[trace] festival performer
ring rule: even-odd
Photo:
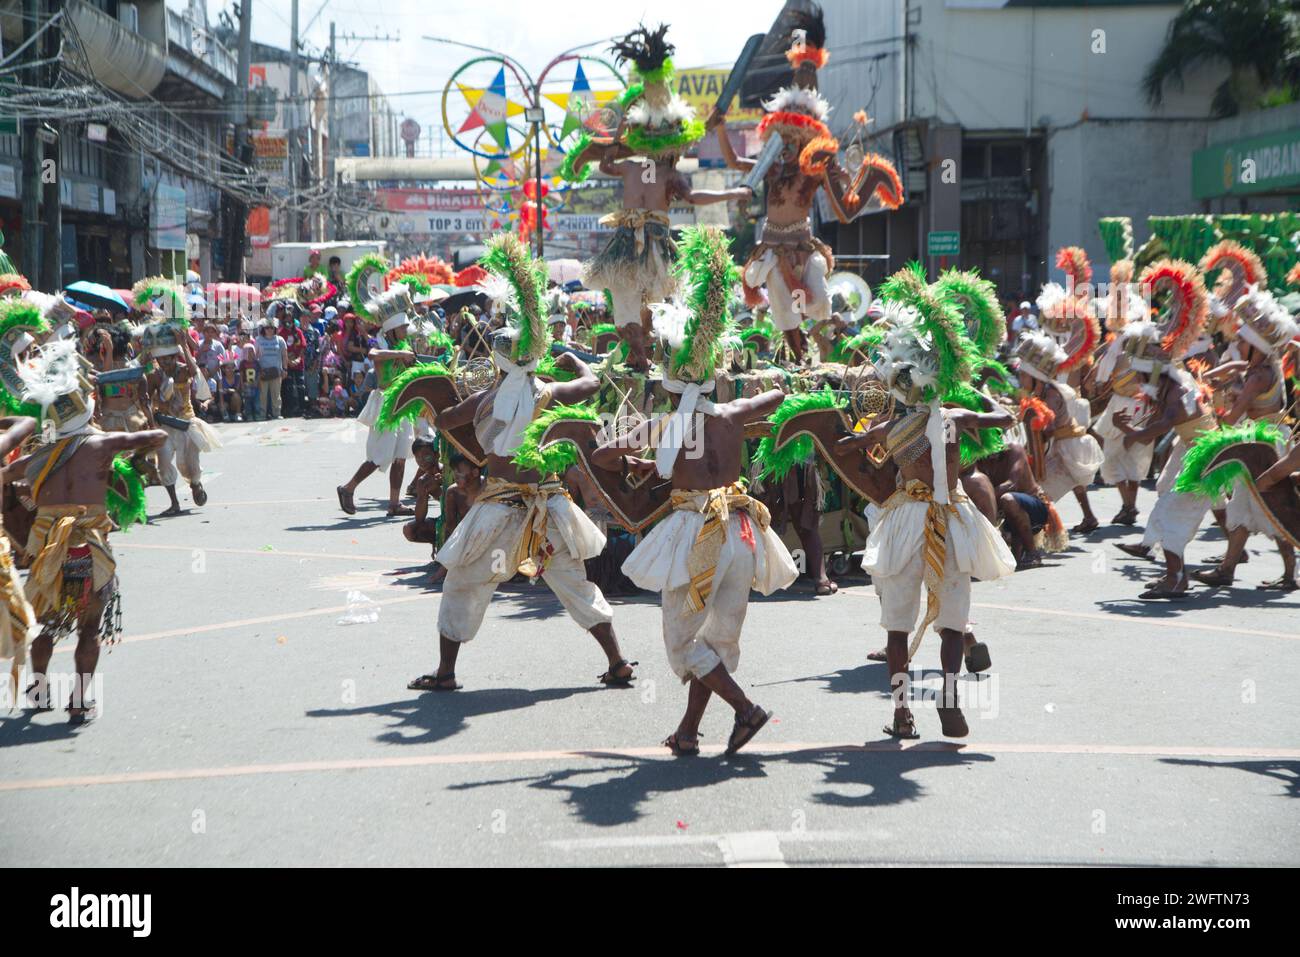
[[[1061,370],[1070,357],[1049,335],[1039,333],[1021,337],[1013,353],[1019,360],[1020,385],[1025,395],[1021,406],[1027,409],[1040,402],[1045,408],[1051,424],[1036,432],[1047,443],[1043,451],[1040,484],[1049,499],[1054,505],[1073,490],[1083,511],[1083,520],[1070,531],[1075,534],[1087,534],[1099,527],[1086,494],[1086,488],[1092,481],[1104,458],[1100,445],[1088,431],[1090,416],[1089,403],[1064,381],[1066,373]]]
[[[575,374],[573,381],[542,384],[535,375],[539,360],[549,352],[543,305],[547,274],[545,262],[533,259],[513,233],[494,236],[481,263],[494,275],[487,292],[507,324],[492,336],[492,354],[499,372],[495,385],[438,414],[435,425],[445,430],[472,423],[479,442],[487,457],[487,479],[469,511],[436,555],[446,572],[439,609],[440,660],[436,672],[413,679],[407,687],[422,692],[459,690],[454,673],[460,647],[476,636],[496,587],[519,573],[544,580],[576,623],[593,635],[608,659],[608,669],[597,679],[608,685],[626,685],[633,677],[633,665],[622,656],[612,625],[612,611],[599,589],[586,579],[584,561],[601,553],[605,538],[573,501],[557,477],[518,466],[513,458],[524,441],[525,429],[550,408],[577,404],[598,392],[598,377],[572,353],[560,355],[555,367]]]
[[[215,430],[194,412],[193,398],[208,402],[212,397],[206,379],[194,359],[187,315],[183,302],[171,285],[159,280],[144,280],[132,291],[138,304],[162,301],[163,305],[141,334],[142,354],[155,366],[151,375],[155,412],[167,417],[158,421],[168,439],[158,454],[158,477],[168,493],[170,505],[160,516],[179,515],[181,508],[175,487],[178,478],[184,478],[189,485],[194,504],[201,507],[209,499],[202,483],[201,453],[221,448],[222,443]]]
[[[0,525],[0,601],[4,602],[0,610],[0,660],[11,661],[8,700],[11,705],[17,702],[19,677],[26,662],[29,647],[36,625],[36,619],[19,577],[13,546]],[[6,460],[35,430],[36,421],[29,417],[6,416],[0,419],[0,461]]]
[[[162,430],[103,434],[93,424],[95,393],[85,374],[89,366],[77,353],[74,341],[47,342],[19,370],[24,392],[15,398],[39,407],[41,445],[25,461],[26,476],[37,511],[25,548],[33,560],[26,584],[26,595],[43,630],[30,649],[34,680],[28,691],[29,704],[41,710],[53,709],[46,673],[55,641],[74,632],[79,636],[74,656],[76,676],[68,705],[70,723],[80,724],[94,717],[95,703],[88,698],[101,644],[117,640],[121,625],[115,561],[107,537],[114,524],[105,507],[109,480],[118,471],[114,463],[117,454],[162,447],[169,437]]]
[[[894,718],[883,730],[892,737],[911,739],[919,737],[908,702],[911,690],[906,667],[922,636],[932,624],[940,631],[944,690],[938,712],[944,736],[965,737],[969,730],[959,705],[956,683],[968,634],[971,577],[987,582],[1014,572],[1016,561],[992,524],[958,488],[961,433],[1010,426],[1013,417],[1005,411],[987,413],[941,407],[942,399],[969,382],[977,355],[957,327],[956,317],[937,300],[914,297],[910,303],[918,309],[894,322],[879,346],[876,367],[880,378],[904,411],[868,429],[840,440],[846,446],[870,449],[881,443],[899,470],[899,487],[870,531],[862,566],[870,574],[881,604],[881,624],[887,634],[886,656],[894,698]],[[925,617],[908,650],[908,636],[918,616],[922,583],[927,592]]]
[[[1165,575],[1138,596],[1145,599],[1179,599],[1186,593],[1189,582],[1183,559],[1184,550],[1196,533],[1213,500],[1202,495],[1177,491],[1174,487],[1185,455],[1198,433],[1215,428],[1214,416],[1200,395],[1198,385],[1178,361],[1205,326],[1208,296],[1198,270],[1186,262],[1165,260],[1146,268],[1139,281],[1143,288],[1154,293],[1168,288],[1170,297],[1159,325],[1150,322],[1128,323],[1111,346],[1115,353],[1113,377],[1117,388],[1130,376],[1149,402],[1150,412],[1138,427],[1124,413],[1112,417],[1128,444],[1153,443],[1173,430],[1176,437],[1157,485],[1157,501],[1148,519],[1145,535],[1141,544],[1116,543],[1121,550],[1138,558],[1152,558],[1152,549],[1159,544],[1164,554]]]
[[[147,380],[142,374],[138,379],[116,383],[99,382],[96,407],[97,425],[105,431],[135,432],[156,428]],[[138,360],[131,354],[132,332],[128,324],[110,325],[100,324],[95,326],[87,338],[87,354],[98,373],[130,369],[143,371]],[[162,484],[155,455],[148,451],[135,453],[131,465],[151,484]]]
[[[1233,374],[1242,378],[1233,406],[1221,418],[1222,425],[1239,427],[1233,432],[1215,431],[1197,442],[1185,461],[1180,485],[1185,488],[1194,485],[1196,464],[1227,444],[1229,435],[1257,434],[1277,444],[1279,453],[1284,453],[1291,430],[1284,424],[1286,391],[1280,359],[1298,330],[1296,322],[1268,291],[1254,285],[1233,307],[1239,321],[1234,338],[1241,358],[1220,366],[1204,376],[1211,383]],[[1250,534],[1262,534],[1276,538],[1285,566],[1281,578],[1256,586],[1262,590],[1297,590],[1295,550],[1279,533],[1241,477],[1230,472],[1227,479],[1231,495],[1226,504],[1225,527],[1228,534],[1228,547],[1215,569],[1193,571],[1192,577],[1209,586],[1224,587],[1232,584]]]
[[[831,303],[826,281],[835,266],[831,249],[814,235],[810,214],[818,189],[824,190],[837,220],[848,224],[874,197],[884,208],[897,209],[904,200],[903,185],[891,162],[879,154],[867,153],[853,175],[838,162],[839,144],[825,123],[831,107],[818,91],[817,72],[829,59],[824,21],[820,8],[814,4],[809,12],[796,12],[795,30],[786,56],[794,71],[792,86],[780,90],[763,106],[767,113],[757,130],[765,146],[775,136],[782,144],[780,155],[763,174],[767,188],[766,213],[756,237],[757,242],[742,270],[746,302],[752,308],[762,301],[760,288],[766,284],[772,322],[783,334],[797,362],[803,361],[807,341],[801,324],[806,316],[816,325],[830,320]],[[725,115],[714,109],[706,125],[715,130],[727,166],[749,172],[759,160],[738,157],[725,130]],[[858,123],[865,125],[866,115],[857,115]]]
[[[1045,399],[1049,408],[1057,413],[1049,458],[1045,465],[1042,484],[1052,501],[1057,502],[1072,490],[1083,514],[1082,521],[1070,531],[1074,534],[1087,535],[1100,526],[1092,510],[1087,489],[1105,459],[1100,444],[1088,431],[1091,420],[1091,407],[1083,388],[1092,384],[1091,371],[1094,352],[1101,343],[1101,331],[1091,293],[1092,267],[1084,250],[1079,247],[1064,247],[1058,251],[1056,265],[1067,275],[1067,287],[1052,283],[1046,284],[1037,300],[1042,330],[1064,351],[1051,375],[1051,382],[1031,390],[1034,396]]]
[[[388,471],[390,484],[388,517],[414,515],[414,509],[401,503],[405,465],[414,441],[414,425],[406,420],[390,431],[376,428],[385,391],[406,368],[415,363],[416,358],[407,339],[409,315],[413,308],[409,286],[397,282],[393,287],[371,299],[364,308],[365,313],[381,324],[378,345],[369,351],[369,358],[375,363],[377,384],[356,420],[368,427],[365,460],[347,483],[335,488],[341,509],[349,515],[356,513],[354,494],[359,484],[376,471]]]
[[[671,236],[668,211],[674,198],[695,205],[748,199],[753,193],[746,187],[718,191],[695,189],[675,167],[683,152],[705,134],[704,126],[687,103],[672,88],[674,46],[666,41],[666,24],[652,30],[640,26],[612,47],[619,64],[631,61],[637,81],[621,96],[622,118],[612,141],[583,137],[571,150],[561,174],[575,182],[586,178],[589,163],[597,158],[601,171],[623,181],[623,210],[603,217],[600,224],[615,228],[603,251],[583,269],[583,285],[592,290],[607,289],[613,304],[613,320],[628,348],[628,366],[643,373],[650,367],[645,339],[651,322],[648,304],[669,299],[676,286],[670,271],[676,256],[676,246]]]
[[[771,714],[749,699],[732,676],[740,660],[740,636],[752,587],[767,595],[792,583],[799,574],[786,548],[769,524],[769,511],[739,484],[745,424],[763,417],[781,404],[783,393],[775,389],[751,398],[716,404],[709,400],[728,325],[728,296],[739,275],[721,230],[693,226],[684,232],[677,274],[683,278],[689,315],[680,327],[670,321],[676,312],[662,312],[657,330],[668,358],[662,367],[662,382],[674,409],[667,418],[650,419],[593,452],[592,463],[599,468],[672,479],[672,513],[650,531],[623,564],[623,572],[640,588],[660,592],[664,638],[670,666],[689,689],[687,707],[677,728],[663,743],[678,756],[699,754],[699,725],[711,696],[716,692],[736,713],[726,752],[737,752],[769,721]],[[653,459],[641,458],[642,449],[654,448]]]
[[[1100,473],[1103,480],[1117,488],[1121,497],[1121,510],[1111,519],[1110,524],[1135,526],[1139,515],[1137,500],[1139,486],[1150,470],[1154,446],[1148,443],[1126,443],[1124,434],[1114,424],[1114,417],[1120,414],[1132,419],[1141,413],[1145,399],[1131,377],[1123,384],[1112,381],[1115,354],[1108,348],[1097,365],[1093,380],[1098,389],[1110,389],[1109,399],[1094,428],[1102,443],[1103,459]],[[1149,310],[1133,281],[1135,263],[1130,259],[1122,259],[1112,264],[1110,293],[1097,304],[1105,313],[1112,344],[1127,324],[1146,321]]]

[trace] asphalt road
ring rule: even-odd
[[[377,475],[359,489],[357,517],[341,515],[332,492],[364,456],[364,433],[353,421],[220,426],[227,447],[206,457],[209,505],[114,538],[124,590],[125,641],[101,659],[100,720],[73,731],[62,712],[0,717],[0,860],[11,865],[705,865],[938,863],[1297,865],[1300,856],[1300,630],[1300,596],[1258,593],[1253,586],[1281,569],[1269,542],[1256,538],[1235,590],[1198,591],[1181,604],[1146,604],[1134,598],[1156,567],[1124,557],[1108,528],[1041,569],[974,586],[975,630],[992,647],[993,672],[961,685],[972,734],[961,744],[941,739],[934,709],[916,705],[922,741],[899,748],[880,732],[890,713],[884,665],[867,664],[864,654],[882,643],[875,593],[858,578],[833,597],[815,598],[806,584],[750,606],[738,680],[777,717],[739,758],[721,759],[731,714],[718,702],[705,719],[705,756],[677,761],[656,745],[675,725],[686,696],[662,653],[657,596],[615,601],[615,625],[627,655],[642,662],[634,689],[604,689],[593,680],[604,665],[594,641],[570,622],[544,587],[502,590],[480,635],[460,656],[461,693],[415,695],[404,683],[435,665],[438,591],[425,586],[427,547],[408,544],[382,510],[387,481]],[[1188,552],[1193,563],[1223,549],[1221,535],[1204,531]],[[929,635],[917,659],[922,669],[938,669],[938,639]],[[1093,492],[1103,520],[1119,507],[1114,491]],[[343,625],[366,605],[354,592],[377,604],[378,620]],[[59,648],[55,668],[71,670],[69,647]],[[1078,519],[1073,501],[1061,508],[1068,525]],[[152,512],[162,510],[166,497],[151,489]]]

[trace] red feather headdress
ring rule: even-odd
[[[1081,247],[1073,246],[1060,248],[1057,254],[1056,263],[1057,268],[1065,272],[1072,281],[1073,286],[1067,287],[1072,294],[1079,295],[1078,288],[1091,282],[1093,270],[1087,254]]]
[[[1208,294],[1200,273],[1194,266],[1184,261],[1166,259],[1152,264],[1142,274],[1139,281],[1145,298],[1150,302],[1158,290],[1169,289],[1170,297],[1164,308],[1164,317],[1155,323],[1162,334],[1161,347],[1173,359],[1179,358],[1200,335],[1205,325],[1208,311]]]
[[[1267,281],[1267,273],[1260,257],[1251,250],[1232,240],[1224,240],[1209,248],[1199,264],[1207,282],[1212,282],[1215,295],[1229,308],[1235,307],[1238,300],[1247,294],[1247,287]]]
[[[402,260],[400,264],[390,270],[384,277],[387,289],[391,287],[401,276],[414,275],[422,277],[431,285],[444,285],[453,283],[453,271],[450,265],[441,259],[420,254]]]

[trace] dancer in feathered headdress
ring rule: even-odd
[[[666,39],[666,25],[651,31],[642,25],[612,47],[620,62],[632,62],[638,81],[623,94],[623,120],[613,141],[575,147],[574,155],[581,154],[579,168],[597,155],[603,172],[622,178],[624,209],[601,218],[600,222],[614,231],[603,250],[584,267],[583,284],[590,289],[607,289],[612,301],[613,321],[628,347],[628,366],[643,373],[650,367],[645,341],[652,325],[649,304],[669,299],[676,287],[670,271],[677,252],[669,228],[669,207],[674,198],[697,205],[749,198],[751,192],[745,187],[718,191],[694,189],[675,167],[686,148],[703,136],[703,124],[695,118],[691,107],[671,88],[673,46]]]
[[[160,425],[167,436],[167,441],[157,455],[159,480],[169,494],[170,504],[161,516],[177,515],[182,511],[175,486],[181,477],[188,483],[194,505],[203,506],[208,497],[202,482],[201,454],[223,447],[215,430],[195,412],[193,400],[210,401],[211,395],[207,380],[195,361],[190,333],[190,313],[180,287],[160,276],[139,281],[132,289],[132,300],[139,308],[151,310],[152,319],[144,325],[140,338],[143,358],[154,366],[152,405]]]
[[[809,214],[819,188],[823,190],[838,221],[848,223],[873,199],[890,210],[903,204],[902,182],[891,162],[879,154],[867,153],[854,173],[847,170],[838,159],[840,146],[826,123],[831,106],[817,90],[817,70],[827,62],[826,33],[821,10],[814,4],[811,10],[797,12],[787,57],[794,71],[792,85],[778,91],[764,106],[767,113],[757,129],[764,148],[757,158],[738,158],[725,130],[725,116],[714,111],[707,124],[716,131],[723,155],[729,167],[747,172],[763,161],[768,210],[756,237],[758,241],[743,269],[746,298],[751,307],[760,301],[760,287],[766,285],[773,320],[797,358],[802,359],[806,342],[801,323],[806,315],[815,325],[830,319],[831,308],[826,279],[835,266],[831,249],[814,235]],[[778,148],[772,143],[780,143],[779,157],[767,152]],[[865,129],[864,114],[855,121]]]
[[[119,454],[160,447],[167,437],[159,430],[134,433],[103,433],[93,425],[95,393],[87,377],[90,366],[76,351],[75,341],[57,340],[33,347],[18,368],[22,392],[10,398],[16,405],[37,410],[41,445],[26,459],[26,476],[37,510],[24,550],[33,558],[26,585],[26,596],[43,630],[30,649],[34,682],[28,690],[29,703],[38,708],[52,708],[46,672],[55,640],[75,632],[78,637],[75,659],[78,673],[68,705],[70,720],[78,724],[93,715],[94,703],[87,698],[101,643],[115,641],[120,628],[114,558],[107,537],[114,524],[105,506],[110,481],[119,476],[115,460]]]
[[[722,351],[721,342],[730,327],[729,301],[736,274],[725,235],[714,227],[692,227],[684,231],[677,273],[684,287],[683,309],[663,312],[656,327],[666,358],[660,371],[674,411],[668,416],[647,421],[601,447],[592,455],[592,464],[615,473],[657,474],[672,481],[671,514],[650,531],[622,565],[623,573],[640,587],[661,593],[664,639],[671,668],[690,689],[687,708],[675,732],[663,743],[677,754],[698,754],[699,724],[711,693],[718,693],[736,712],[727,752],[737,751],[763,727],[771,715],[749,700],[731,676],[739,663],[741,631],[752,587],[767,595],[792,583],[798,574],[790,555],[770,525],[768,510],[739,484],[745,423],[760,419],[778,406],[784,395],[776,389],[752,398],[717,404],[710,400]]]
[[[354,494],[359,484],[376,471],[388,471],[390,483],[388,517],[414,515],[414,510],[401,502],[406,459],[410,454],[415,435],[415,425],[407,419],[388,429],[380,420],[386,390],[390,389],[402,373],[416,361],[407,334],[414,307],[409,286],[396,282],[389,290],[376,294],[360,307],[354,302],[356,311],[381,326],[368,358],[375,364],[377,387],[372,391],[356,420],[367,427],[366,458],[346,484],[336,487],[340,507],[346,514],[356,514]],[[350,282],[360,294],[368,287],[355,281],[360,273],[350,274]]]
[[[1188,452],[1177,489],[1201,491],[1213,495],[1226,490],[1201,476],[1206,463],[1222,448],[1239,441],[1271,441],[1282,454],[1292,433],[1285,423],[1286,391],[1281,363],[1283,354],[1300,330],[1285,308],[1266,289],[1252,284],[1230,307],[1238,322],[1232,333],[1238,357],[1205,374],[1210,384],[1233,379],[1233,403],[1219,417],[1222,428],[1199,439]],[[1262,507],[1244,475],[1219,472],[1220,484],[1230,490],[1223,523],[1228,535],[1228,547],[1215,569],[1194,572],[1192,577],[1216,588],[1231,585],[1251,533],[1275,537],[1284,563],[1283,576],[1258,587],[1292,592],[1297,589],[1295,551],[1271,515]]]
[[[559,475],[543,475],[534,469],[548,461],[544,455],[521,462],[517,457],[530,426],[547,414],[559,414],[594,395],[600,387],[596,375],[570,351],[561,355],[556,366],[573,374],[571,381],[542,384],[535,375],[540,360],[551,351],[545,325],[546,263],[533,258],[513,233],[494,236],[481,263],[491,276],[482,284],[507,324],[492,337],[492,355],[498,369],[496,383],[437,415],[434,425],[442,431],[472,424],[477,439],[486,456],[487,478],[475,502],[437,554],[446,572],[438,615],[440,658],[436,672],[415,678],[407,687],[420,691],[456,690],[455,667],[461,645],[475,638],[497,586],[520,573],[544,580],[579,627],[592,633],[607,657],[608,667],[599,680],[606,684],[625,685],[633,678],[633,666],[622,657],[612,626],[612,611],[598,587],[587,579],[584,561],[602,553],[606,537],[570,498]]]
[[[1091,415],[1089,403],[1066,380],[1071,357],[1052,336],[1041,333],[1021,338],[1016,345],[1021,388],[1029,399],[1043,402],[1052,415],[1053,427],[1037,434],[1043,443],[1040,482],[1051,503],[1055,504],[1072,491],[1079,503],[1083,514],[1082,521],[1070,531],[1074,534],[1087,535],[1099,526],[1087,495],[1087,488],[1105,459],[1100,444],[1088,431]]]
[[[876,352],[876,371],[902,409],[901,414],[851,438],[851,444],[867,449],[881,442],[900,472],[899,489],[886,503],[880,520],[872,527],[862,565],[871,575],[881,603],[881,625],[887,633],[886,657],[892,682],[906,682],[906,665],[932,623],[941,633],[945,690],[939,713],[945,735],[960,737],[969,732],[957,702],[955,681],[969,632],[970,579],[993,580],[1015,571],[1015,560],[997,530],[959,488],[959,434],[975,429],[1004,427],[1014,420],[1005,412],[984,413],[943,407],[944,399],[968,385],[978,353],[960,329],[960,320],[953,304],[918,286],[905,274],[888,283],[895,299],[902,297],[913,308],[888,329]],[[905,690],[886,733],[903,738],[918,737]],[[909,648],[908,637],[917,619],[922,583],[927,593],[925,616]]]
[[[1182,357],[1204,328],[1207,314],[1207,293],[1197,268],[1183,261],[1163,260],[1148,266],[1139,279],[1143,297],[1161,309],[1156,322],[1127,323],[1111,344],[1098,369],[1098,380],[1110,382],[1117,393],[1144,397],[1142,424],[1136,426],[1129,415],[1115,414],[1111,420],[1128,444],[1153,444],[1172,430],[1176,436],[1157,485],[1158,499],[1149,516],[1142,544],[1118,543],[1117,548],[1146,560],[1158,544],[1164,553],[1165,575],[1138,596],[1144,598],[1180,598],[1189,587],[1182,555],[1213,502],[1209,497],[1177,491],[1174,486],[1184,458],[1198,434],[1215,427],[1214,417],[1195,380],[1181,364]]]

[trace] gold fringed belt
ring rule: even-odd
[[[40,507],[29,535],[26,551],[35,556],[28,577],[26,593],[36,615],[40,617],[57,609],[63,586],[63,572],[70,548],[83,544],[90,547],[93,565],[93,586],[96,591],[110,582],[116,569],[106,536],[113,528],[103,506],[61,505]]]
[[[544,482],[536,484],[511,482],[504,479],[489,477],[477,502],[501,504],[526,510],[523,531],[513,557],[514,568],[529,577],[536,577],[544,572],[547,542],[548,499],[557,494],[569,499],[569,493],[558,480]]]
[[[757,524],[760,532],[765,532],[770,523],[770,512],[760,501],[748,495],[740,485],[734,484],[728,487],[706,490],[673,490],[669,501],[674,510],[693,511],[703,515],[705,520],[692,545],[688,560],[690,580],[687,599],[687,609],[694,614],[703,611],[711,593],[718,560],[726,537],[726,527],[732,511],[740,512],[742,519],[741,538],[752,551],[756,550],[758,541],[752,524]]]

